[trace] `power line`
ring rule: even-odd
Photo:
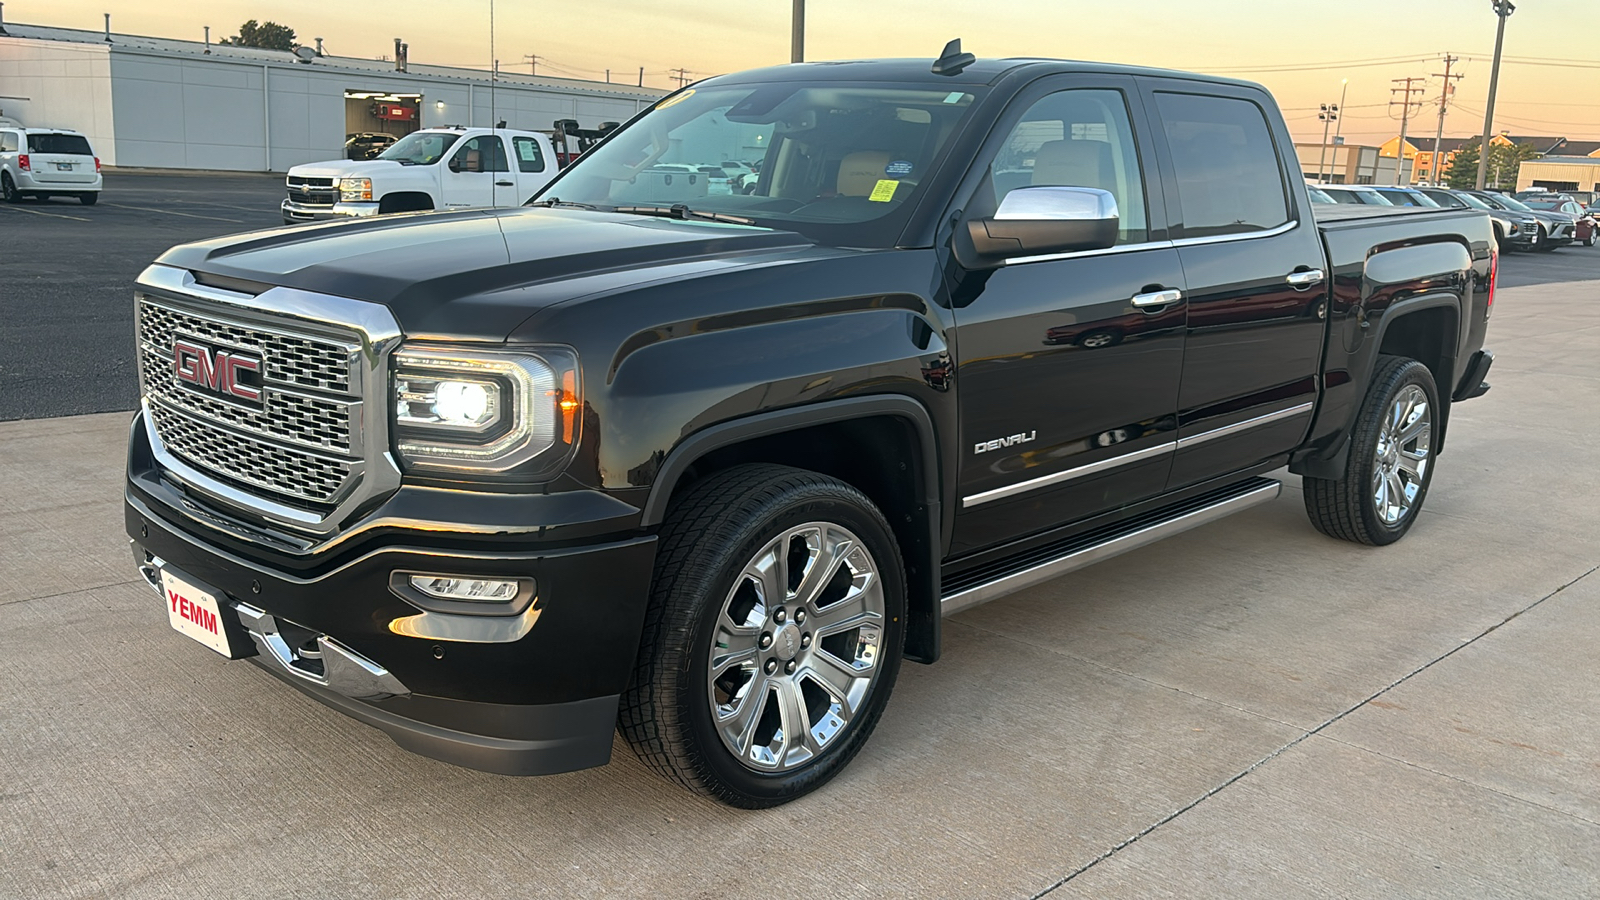
[[[669,74],[678,81],[678,87],[682,89],[690,80],[688,76],[692,73],[688,70],[683,68],[677,68],[668,70]]]

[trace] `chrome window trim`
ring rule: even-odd
[[[1195,435],[1180,437],[1176,442],[1179,450],[1184,448],[1258,427],[1309,412],[1314,408],[1314,401],[1309,401],[1229,425],[1206,431]]]
[[[1177,441],[1169,441],[1161,444],[1032,479],[967,496],[961,501],[964,509],[1034,490],[1055,485],[1071,480],[1173,452],[1178,446]]]
[[[1103,249],[1011,258],[1004,262],[1005,266],[1079,258],[1085,258],[1130,252],[1178,248],[1246,240],[1262,239],[1286,234],[1300,227],[1300,222],[1292,220],[1267,231],[1155,241],[1119,245]]]
[[[1283,224],[1265,231],[1253,232],[1244,232],[1233,234],[1185,238],[1176,239],[1171,242],[1173,246],[1180,248],[1188,246],[1194,246],[1273,237],[1288,233],[1298,228],[1301,224],[1295,220],[1291,220]]]
[[[352,452],[348,458],[352,474],[326,513],[304,509],[235,487],[175,457],[166,447],[154,426],[148,398],[141,398],[141,415],[155,459],[166,475],[226,509],[239,509],[292,532],[329,538],[354,509],[399,487],[402,473],[389,450],[388,395],[388,357],[404,337],[391,311],[381,304],[278,286],[254,295],[199,284],[190,271],[154,263],[142,272],[135,285],[140,293],[151,291],[150,299],[188,309],[184,301],[207,301],[211,306],[208,314],[247,323],[263,323],[293,336],[325,340],[351,346],[350,392],[342,398],[350,403]],[[215,526],[183,509],[177,511],[211,528]],[[141,368],[144,348],[136,345]],[[311,449],[279,441],[299,451]]]

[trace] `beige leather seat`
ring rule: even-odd
[[[858,151],[845,156],[840,164],[836,184],[836,197],[865,197],[871,194],[879,181],[891,177],[884,173],[890,161],[890,153],[886,151]]]
[[[1052,140],[1041,145],[1036,152],[1031,185],[1042,185],[1089,187],[1112,190],[1113,172],[1110,156],[1110,146],[1104,142],[1084,140]]]
[[[466,153],[462,168],[463,172],[482,172],[481,153],[478,149],[469,149]]]

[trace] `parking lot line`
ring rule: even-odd
[[[15,211],[50,217],[61,218],[87,222],[92,220],[83,217],[54,213],[14,206],[5,206],[0,208]]]
[[[173,210],[112,203],[108,203],[104,205],[125,209],[154,212],[186,217],[243,224],[243,220],[180,212]]]

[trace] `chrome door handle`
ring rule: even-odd
[[[1309,287],[1321,283],[1326,275],[1322,269],[1312,269],[1310,270],[1293,272],[1287,275],[1286,282],[1297,289]]]
[[[1132,297],[1131,302],[1134,307],[1147,308],[1166,306],[1183,300],[1183,292],[1177,289],[1167,289],[1158,291],[1138,294]]]

